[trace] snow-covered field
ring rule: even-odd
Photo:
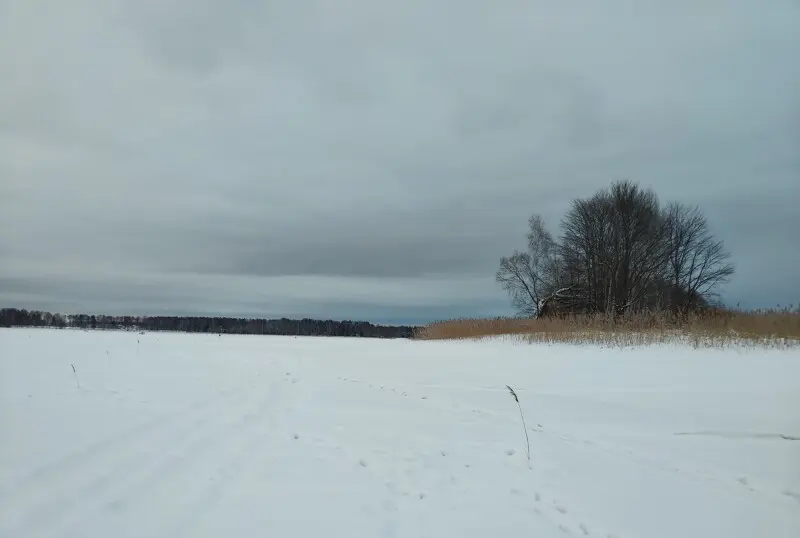
[[[4,538],[49,537],[89,538],[214,537],[534,537],[799,537],[800,528],[800,351],[699,350],[677,347],[626,349],[536,346],[509,342],[431,342],[342,339],[0,329],[0,535]],[[529,430],[532,460],[529,468],[520,414],[505,384],[517,389]]]

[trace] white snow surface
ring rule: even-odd
[[[0,536],[4,538],[49,537],[91,538],[260,537],[455,537],[520,536],[798,538],[800,531],[800,355],[797,350],[698,350],[676,345],[624,349],[535,345],[502,341],[443,342],[22,329],[0,329]],[[531,456],[530,467],[520,413],[505,384],[517,391],[529,431]]]

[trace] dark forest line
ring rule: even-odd
[[[416,327],[376,325],[365,321],[300,319],[264,319],[238,318],[217,316],[212,317],[176,316],[120,316],[52,313],[43,311],[12,308],[0,309],[0,327],[23,327],[68,328],[112,330],[165,331],[200,333],[315,336],[327,336],[381,338],[411,338]]]

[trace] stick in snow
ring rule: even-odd
[[[74,364],[71,364],[72,368],[76,381],[78,388],[82,390],[81,387]]]
[[[513,397],[518,405],[519,410],[521,417],[526,439],[528,465],[530,469],[530,462],[531,458],[530,453],[530,445],[528,433],[527,428],[521,406],[517,395],[513,388],[509,385],[505,385]]]

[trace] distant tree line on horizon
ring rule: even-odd
[[[305,319],[294,320],[285,318],[277,319],[261,319],[217,317],[159,316],[118,316],[75,314],[71,315],[13,308],[0,309],[0,327],[34,327],[125,330],[239,334],[358,337],[377,338],[410,338],[415,328],[410,326],[393,326],[377,325],[361,321],[344,321]]]
[[[501,260],[496,279],[508,293],[512,304],[520,316],[539,317],[567,314],[607,314],[617,317],[647,311],[658,311],[681,315],[718,305],[718,288],[733,275],[735,269],[723,244],[712,235],[706,218],[699,209],[676,201],[662,206],[653,190],[644,190],[631,181],[619,181],[587,198],[574,200],[560,223],[560,235],[557,239],[547,230],[541,216],[533,215],[529,220],[527,252],[517,251]]]

